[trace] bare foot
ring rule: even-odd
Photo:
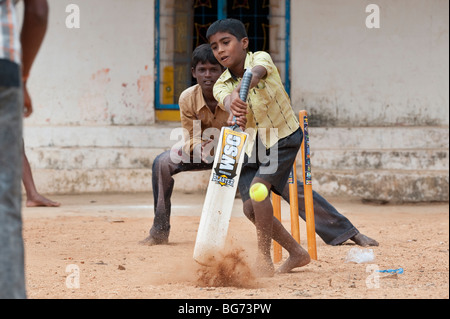
[[[53,201],[39,194],[36,195],[32,197],[26,199],[26,206],[29,207],[59,207],[61,204],[58,202]]]
[[[299,250],[294,254],[290,254],[290,255],[286,261],[278,268],[276,272],[279,273],[287,273],[291,271],[292,269],[304,266],[310,263],[311,259],[307,251],[301,247],[299,247]]]
[[[360,233],[359,233],[351,238],[349,239],[353,240],[357,245],[364,247],[371,246],[378,246],[379,244],[377,241],[364,235]]]
[[[256,267],[255,276],[260,277],[273,277],[275,272],[275,268],[272,261],[270,256],[268,257],[260,256],[259,258],[258,256],[256,263]]]

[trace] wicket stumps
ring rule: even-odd
[[[305,210],[308,252],[312,259],[317,260],[317,253],[315,233],[315,226],[313,202],[312,182],[311,175],[311,162],[309,142],[308,119],[306,110],[299,111],[299,119],[303,134],[303,140],[301,145],[302,167],[302,173],[304,189]],[[294,162],[289,181],[290,214],[291,220],[291,233],[295,240],[300,243],[299,217],[298,212],[298,194],[296,172],[296,162]],[[272,193],[272,197],[274,216],[281,221],[281,197],[276,194]],[[274,262],[276,263],[282,260],[282,247],[275,241],[273,242],[274,256]]]
[[[298,193],[296,173],[296,162],[295,160],[292,168],[289,179],[289,195],[290,207],[291,229],[291,233],[294,239],[300,244],[300,229],[299,225],[298,204]],[[273,205],[274,215],[280,222],[281,220],[281,197],[273,192],[272,194],[272,201]],[[274,255],[274,262],[278,262],[281,261],[282,255],[282,247],[278,242],[274,241],[273,243]]]
[[[313,203],[312,178],[311,173],[311,157],[309,141],[309,135],[308,120],[307,111],[303,110],[299,112],[300,124],[303,131],[303,142],[301,147],[302,157],[302,165],[304,189],[305,208],[306,222],[307,234],[308,252],[313,260],[317,260],[317,252],[315,230],[315,223]]]

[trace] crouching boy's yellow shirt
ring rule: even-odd
[[[283,86],[279,73],[269,54],[263,51],[253,53],[249,52],[246,57],[244,68],[251,69],[255,66],[263,66],[267,72],[266,76],[259,82],[258,86],[250,90],[247,101],[249,113],[247,115],[247,129],[253,129],[248,131],[251,135],[247,148],[247,154],[250,155],[258,131],[261,140],[267,149],[273,146],[280,139],[288,136],[299,129],[299,123],[292,108],[289,97]],[[227,69],[217,81],[214,87],[213,93],[218,103],[224,106],[224,100],[236,87],[240,83],[241,79],[236,77]]]

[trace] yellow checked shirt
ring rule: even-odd
[[[289,97],[284,88],[278,71],[269,54],[263,51],[253,53],[249,52],[246,58],[244,68],[249,70],[255,66],[262,66],[266,69],[267,73],[264,79],[262,79],[256,87],[250,90],[247,101],[249,110],[247,117],[247,129],[252,128],[246,132],[251,133],[247,149],[247,154],[250,155],[258,131],[259,135],[266,148],[272,147],[280,139],[288,136],[294,132],[299,128],[299,123],[292,108]],[[225,99],[235,89],[241,80],[230,73],[227,69],[217,81],[214,87],[214,96],[222,107]]]

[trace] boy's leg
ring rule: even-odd
[[[244,204],[244,213],[255,225],[257,231],[258,247],[258,256],[257,263],[259,275],[266,276],[272,276],[274,272],[274,267],[271,256],[271,247],[272,239],[276,241],[289,252],[289,257],[276,272],[284,273],[288,272],[295,268],[304,266],[310,262],[310,257],[306,250],[302,248],[281,223],[280,221],[273,216],[273,209],[269,195],[265,200],[258,202],[249,199]],[[270,184],[255,176],[254,183],[259,182],[264,184],[269,188]]]
[[[154,201],[154,219],[152,228],[150,230],[150,235],[143,243],[148,240],[150,245],[167,243],[170,230],[171,196],[173,191],[174,183],[172,176],[176,174],[177,168],[180,164],[175,164],[170,159],[171,150],[169,150],[164,152],[156,157],[152,166],[152,186]]]
[[[344,238],[346,240],[355,235],[358,231],[347,218],[342,215],[328,202],[321,196],[317,192],[313,191],[313,200],[316,232],[326,244],[330,244],[334,241],[339,240],[339,238]],[[303,189],[303,182],[297,181],[298,195],[298,202],[299,214],[302,219],[305,220],[304,187]],[[289,204],[289,188],[287,184],[283,192],[282,196]]]
[[[269,196],[267,196],[265,200],[258,202],[250,199],[250,202],[254,211],[254,222],[257,234],[258,250],[258,260],[257,260],[259,271],[263,276],[271,276],[274,272],[274,268],[271,257],[271,244],[273,228],[273,208]],[[272,186],[262,179],[257,177],[255,177],[252,184],[257,183],[263,183],[269,190]]]
[[[199,163],[187,163],[180,161],[175,162],[172,160],[171,153],[174,150],[168,150],[159,155],[154,161],[152,168],[152,182],[154,202],[154,213],[155,215],[153,225],[149,233],[151,234],[145,240],[141,241],[142,244],[153,245],[167,243],[170,231],[171,197],[173,192],[174,182],[173,176],[180,172],[189,171],[197,171],[211,169],[213,164]]]
[[[244,212],[248,218],[254,222],[257,230],[259,255],[258,262],[261,267],[260,271],[265,275],[273,274],[273,263],[270,255],[272,238],[276,239],[290,254],[288,260],[280,267],[279,272],[288,272],[294,268],[306,265],[310,260],[308,253],[302,248],[276,218],[273,217],[273,208],[269,197],[260,202],[249,199],[249,188],[255,183],[263,183],[268,189],[275,190],[280,194],[283,190],[288,180],[291,168],[301,143],[302,132],[299,130],[286,138],[280,140],[275,147],[271,148],[267,154],[269,158],[255,159],[246,157],[246,161],[241,172],[239,184],[242,199],[244,203]],[[263,173],[276,162],[276,173]],[[253,156],[258,156],[258,147],[259,139],[252,152]]]

